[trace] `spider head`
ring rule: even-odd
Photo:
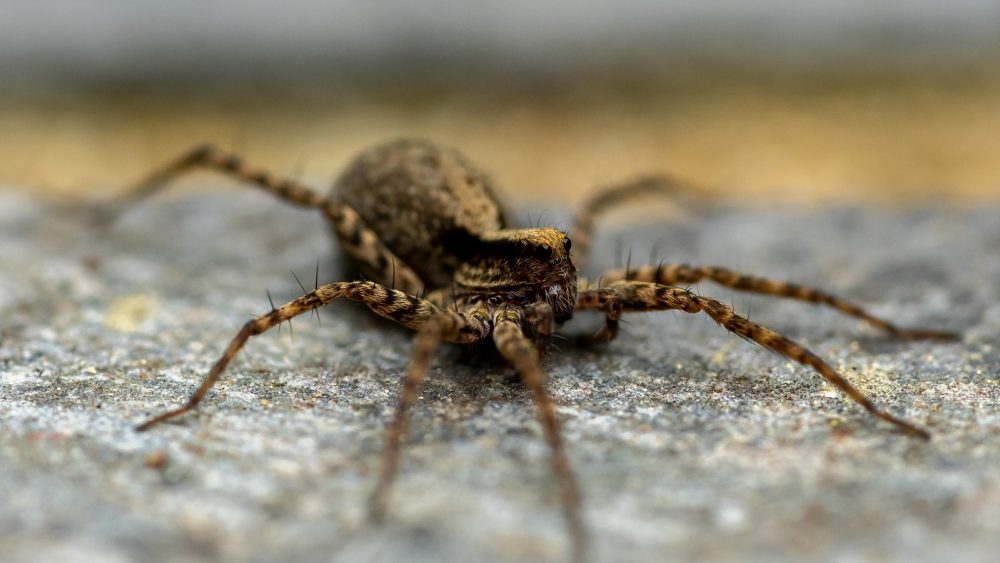
[[[570,257],[571,240],[561,231],[551,228],[502,230],[477,237],[475,243],[467,245],[455,277],[455,283],[465,291],[488,294],[513,305],[525,305],[542,300],[551,306],[557,323],[565,322],[572,316],[576,303],[576,269]]]

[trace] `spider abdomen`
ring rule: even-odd
[[[461,260],[450,248],[448,241],[457,231],[475,236],[502,229],[506,225],[502,210],[488,177],[456,151],[423,140],[403,139],[378,145],[361,153],[349,165],[335,183],[332,198],[354,209],[369,228],[378,233],[381,242],[420,276],[430,289],[450,286]]]

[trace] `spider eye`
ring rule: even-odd
[[[568,237],[564,237],[563,244],[564,248],[567,252],[571,249],[572,245],[572,241]]]
[[[550,246],[544,244],[538,247],[539,253],[542,258],[549,258],[552,254],[552,250]]]

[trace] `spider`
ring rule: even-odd
[[[669,310],[706,314],[725,329],[810,368],[877,417],[911,436],[927,440],[930,433],[879,408],[816,354],[779,333],[736,314],[731,307],[678,286],[708,280],[734,289],[822,304],[864,320],[891,335],[904,338],[953,338],[952,334],[935,330],[903,329],[847,301],[814,288],[739,273],[720,267],[661,264],[610,270],[596,287],[577,275],[587,260],[595,221],[603,212],[645,193],[684,198],[698,194],[695,188],[667,176],[644,176],[598,191],[575,213],[569,234],[553,228],[509,228],[489,178],[457,151],[422,140],[405,139],[388,142],[361,153],[340,176],[330,197],[293,180],[279,177],[245,163],[241,158],[209,145],[198,146],[139,183],[120,201],[123,207],[156,192],[177,175],[199,167],[219,171],[301,207],[320,210],[358,270],[374,281],[344,281],[325,284],[244,324],[185,405],[152,418],[137,427],[142,432],[196,408],[249,338],[341,298],[359,301],[378,314],[416,331],[409,365],[396,409],[387,429],[379,478],[370,498],[369,512],[375,523],[384,519],[390,487],[397,473],[408,414],[437,348],[442,341],[461,344],[491,343],[531,390],[545,438],[575,559],[584,558],[587,538],[578,485],[565,453],[559,425],[541,362],[555,327],[569,320],[578,311],[599,311],[605,318],[601,331],[590,340],[606,342],[617,337],[620,317],[626,313]]]

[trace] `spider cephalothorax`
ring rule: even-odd
[[[572,317],[576,305],[577,289],[577,274],[570,255],[571,243],[569,237],[561,231],[551,228],[499,230],[476,239],[467,249],[461,250],[462,261],[455,274],[454,283],[459,297],[470,295],[486,295],[488,303],[495,305],[503,304],[515,307],[523,307],[537,303],[544,303],[551,307],[555,322],[560,324]]]
[[[814,370],[874,415],[910,435],[926,439],[929,433],[880,409],[813,352],[782,335],[736,314],[729,306],[680,287],[706,279],[735,289],[823,304],[866,321],[895,336],[907,338],[951,338],[948,332],[902,329],[845,300],[816,289],[737,273],[725,268],[664,263],[605,272],[600,287],[591,287],[576,275],[587,259],[595,216],[639,194],[698,195],[697,191],[669,177],[647,176],[598,192],[576,213],[569,235],[552,228],[508,229],[488,178],[457,152],[422,140],[398,140],[375,147],[359,155],[341,176],[329,198],[293,180],[277,178],[211,146],[199,146],[136,187],[126,202],[151,194],[176,174],[197,166],[220,170],[297,205],[320,210],[328,219],[346,254],[373,280],[328,283],[245,324],[185,405],[147,421],[137,428],[143,431],[195,408],[249,339],[297,316],[344,297],[364,303],[376,313],[417,331],[412,357],[395,414],[389,427],[379,482],[372,495],[371,513],[377,520],[385,511],[388,490],[398,467],[400,444],[406,428],[406,414],[415,399],[436,347],[442,341],[464,344],[490,342],[515,368],[533,394],[552,459],[575,556],[583,557],[586,536],[580,508],[580,496],[565,453],[553,403],[547,392],[540,359],[554,327],[582,309],[603,312],[607,323],[596,341],[615,338],[620,316],[632,312],[671,310],[706,314],[727,330]]]

